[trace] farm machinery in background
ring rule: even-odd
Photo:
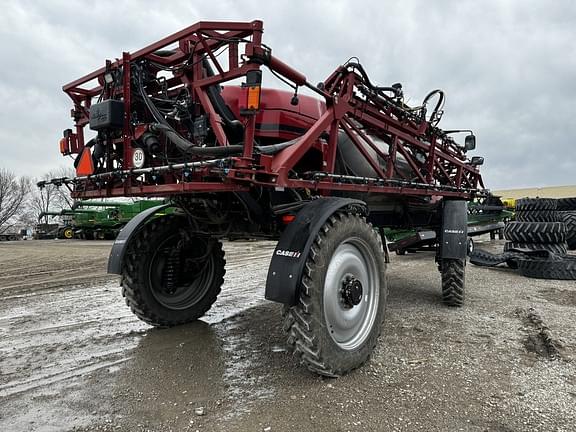
[[[509,211],[513,211],[515,210],[516,200],[517,199],[511,198],[501,198],[501,201],[505,208]]]
[[[27,230],[25,229],[10,229],[0,233],[0,241],[15,241],[22,240],[27,237]]]
[[[75,199],[166,196],[168,203],[142,212],[123,228],[112,249],[107,271],[121,275],[122,292],[130,309],[142,320],[154,326],[168,327],[200,319],[211,307],[220,292],[226,270],[222,239],[251,238],[279,241],[270,262],[264,297],[284,305],[284,327],[288,347],[309,369],[325,376],[339,376],[366,362],[381,332],[387,298],[386,269],[389,258],[383,229],[399,227],[423,227],[434,232],[439,240],[436,257],[442,280],[441,298],[448,306],[461,306],[464,300],[467,229],[467,201],[485,194],[479,168],[484,158],[466,156],[475,146],[475,136],[468,130],[443,130],[438,126],[443,114],[444,92],[432,90],[417,107],[406,104],[401,84],[377,86],[357,58],[348,60],[319,84],[312,84],[305,75],[280,60],[262,41],[263,22],[200,22],[133,53],[123,53],[121,57],[62,87],[73,103],[74,129],[66,129],[59,144],[63,156],[74,155],[77,177],[55,179],[50,182],[69,186]],[[262,87],[263,67],[289,91]],[[172,215],[153,217],[170,206],[175,209]],[[97,135],[87,140],[86,125]],[[467,133],[462,145],[456,138],[459,133]]]
[[[115,239],[120,231],[130,220],[143,211],[163,204],[163,200],[140,200],[132,203],[128,202],[94,201],[76,201],[71,209],[65,209],[58,211],[48,211],[40,214],[39,219],[49,216],[60,218],[60,224],[39,224],[37,230],[43,238],[52,238],[69,239],[76,238],[88,240],[108,240]],[[43,227],[51,227],[50,231],[42,228]]]
[[[492,195],[488,195],[474,200],[468,203],[467,231],[468,239],[468,253],[472,252],[474,248],[474,244],[473,237],[489,234],[491,239],[498,238],[503,240],[504,224],[514,218],[514,212],[508,209],[500,199],[501,198]],[[384,230],[389,243],[388,247],[399,255],[404,255],[407,251],[414,252],[421,250],[428,250],[436,248],[438,244],[438,238],[435,231],[431,230],[415,228],[388,228]]]

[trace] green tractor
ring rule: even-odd
[[[60,211],[49,211],[41,213],[39,219],[47,216],[60,217],[61,225],[54,233],[54,237],[65,239],[78,238],[88,240],[101,239],[110,240],[115,239],[122,228],[133,218],[141,212],[149,208],[160,205],[165,201],[159,200],[141,200],[133,202],[86,201],[79,201],[74,204],[71,209],[64,209]]]
[[[474,245],[473,237],[485,234],[489,234],[491,239],[497,238],[502,239],[505,222],[509,220],[514,216],[514,212],[507,209],[498,196],[489,195],[488,196],[477,199],[468,203],[468,220],[467,225],[468,247],[468,253],[472,252]],[[398,255],[404,255],[407,251],[428,250],[435,250],[438,240],[435,232],[433,231],[414,229],[385,229],[386,239],[390,242],[388,246],[390,250],[394,250]]]
[[[99,239],[104,239],[108,240],[115,239],[119,232],[130,220],[143,211],[156,206],[163,204],[163,200],[141,200],[133,202],[88,201],[78,201],[73,206],[73,211],[77,213],[74,219],[75,235],[80,238],[88,240]]]

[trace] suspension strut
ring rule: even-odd
[[[181,242],[179,242],[176,248],[171,249],[168,253],[166,264],[164,269],[164,273],[165,289],[168,294],[172,294],[175,292],[179,278],[180,265],[181,249]]]

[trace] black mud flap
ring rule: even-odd
[[[109,257],[108,264],[107,273],[120,275],[122,272],[122,264],[126,248],[130,240],[136,231],[158,212],[172,206],[172,204],[166,204],[150,208],[140,213],[126,224],[119,233],[114,243]]]
[[[443,207],[442,224],[440,236],[439,257],[443,259],[465,259],[467,256],[467,202],[463,200],[444,200]]]
[[[331,197],[318,199],[309,203],[298,212],[296,219],[287,226],[276,247],[270,265],[266,283],[265,298],[277,302],[290,305],[296,304],[299,293],[299,286],[307,256],[318,232],[331,215],[338,210],[347,207],[356,209],[363,214],[367,215],[367,206],[363,201],[346,198]]]

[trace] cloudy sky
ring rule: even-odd
[[[105,59],[119,57],[123,51],[133,51],[200,20],[264,20],[264,41],[277,56],[306,74],[311,83],[322,81],[337,66],[353,55],[359,57],[374,82],[386,85],[401,81],[411,102],[416,105],[430,89],[442,88],[448,95],[441,127],[447,128],[470,128],[476,131],[478,147],[474,154],[485,156],[486,162],[482,169],[487,186],[491,189],[576,184],[576,2],[569,0],[426,1],[342,0],[304,1],[198,0],[146,1],[0,0],[0,167],[6,167],[22,175],[38,175],[71,162],[59,155],[57,143],[62,130],[72,126],[69,101],[61,89],[62,85],[104,64]]]

